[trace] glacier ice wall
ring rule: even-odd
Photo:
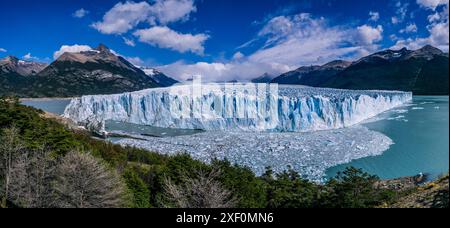
[[[304,132],[333,129],[351,126],[385,111],[405,103],[412,99],[412,93],[396,91],[356,91],[286,85],[273,87],[265,84],[248,84],[240,86],[225,84],[205,84],[200,88],[190,85],[180,85],[167,88],[157,88],[122,94],[85,96],[73,99],[64,112],[64,117],[69,118],[84,126],[101,131],[106,120],[119,121],[167,128],[217,130],[258,131],[291,132]]]

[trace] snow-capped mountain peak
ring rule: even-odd
[[[160,73],[159,71],[153,68],[143,67],[139,67],[149,76],[153,76]]]
[[[177,83],[178,83],[178,81],[174,79],[167,76],[163,73],[154,68],[146,67],[141,67],[143,66],[139,67],[146,75],[159,84],[164,87],[171,86]]]
[[[35,75],[44,69],[49,64],[21,60],[16,57],[12,56],[8,56],[0,60],[0,73],[14,73],[18,74],[22,76],[30,76]]]

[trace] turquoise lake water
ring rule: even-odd
[[[383,133],[392,139],[396,143],[381,155],[374,157],[368,157],[356,160],[348,164],[341,165],[328,169],[327,176],[334,176],[337,172],[345,169],[345,167],[352,166],[360,168],[369,173],[374,174],[383,179],[405,176],[415,175],[421,172],[429,174],[434,178],[443,173],[448,172],[449,168],[449,96],[414,96],[412,104],[404,107],[400,107],[382,114],[376,118],[382,120],[362,124],[370,129]]]
[[[44,99],[42,100],[28,100],[22,101],[22,104],[29,106],[46,111],[52,113],[56,114],[61,115],[63,114],[66,106],[70,103],[69,99]]]
[[[393,140],[394,144],[380,156],[362,158],[349,163],[333,167],[327,170],[327,176],[330,177],[350,166],[361,168],[365,171],[378,176],[383,179],[414,175],[420,172],[430,174],[432,178],[436,177],[443,173],[447,173],[449,169],[449,96],[414,96],[412,103],[389,111],[380,115],[364,124],[369,129],[383,133]],[[161,129],[145,126],[135,127],[131,125],[118,126],[117,123],[112,123],[109,128],[116,130],[122,130],[133,127],[132,133],[144,133],[162,137],[169,136],[183,135],[184,133],[177,130]],[[42,100],[24,101],[23,104],[35,107],[50,112],[57,114],[62,114],[66,106],[69,104],[70,100],[62,100],[55,99],[51,100]],[[187,130],[186,134],[193,134],[192,130]]]

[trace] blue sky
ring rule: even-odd
[[[2,2],[2,12],[0,16],[0,56],[12,55],[29,60],[51,62],[63,51],[79,51],[95,47],[100,43],[104,43],[116,52],[138,65],[152,66],[175,78],[184,79],[193,74],[202,74],[211,80],[248,79],[264,73],[278,74],[304,65],[321,64],[334,59],[344,59],[353,60],[381,49],[406,47],[416,49],[426,44],[432,44],[447,52],[449,39],[448,20],[448,0],[379,0],[375,1],[323,0],[169,0],[130,1],[93,0],[47,0],[35,1],[17,0]]]

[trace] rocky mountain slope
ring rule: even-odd
[[[307,66],[301,67],[293,71],[285,73],[275,78],[271,81],[272,83],[287,84],[297,84],[318,87],[331,78],[348,67],[352,63],[345,61],[338,60],[327,63],[321,66],[316,65],[314,66]]]
[[[319,87],[326,87],[346,89],[363,89],[394,90],[411,91],[415,94],[420,95],[449,95],[449,62],[448,54],[434,47],[427,45],[420,49],[414,51],[404,48],[400,50],[385,50],[362,58],[352,63],[343,61],[336,61],[320,66],[307,66],[281,75],[273,80],[274,83],[287,84],[298,84]]]
[[[426,46],[418,50],[414,51],[403,49],[397,51],[389,50],[376,53],[363,58],[357,61],[343,71],[324,82],[320,86],[337,88],[352,89],[371,89],[394,90],[411,91],[415,94],[420,95],[449,95],[449,56],[438,49],[431,46]]]
[[[424,185],[411,190],[409,194],[407,194],[388,207],[397,208],[448,208],[449,204],[449,176],[447,175],[435,181],[430,182]]]
[[[174,79],[167,76],[161,72],[153,68],[144,67],[140,67],[144,72],[144,73],[161,86],[164,87],[172,86],[173,85],[177,83],[178,83],[178,81]]]
[[[98,94],[110,94],[127,92],[156,87],[168,87],[178,82],[153,68],[143,68],[135,66],[122,57],[115,54],[103,44],[92,50],[76,53],[65,53],[50,65],[24,61],[10,56],[0,60],[0,95],[16,95],[22,97],[63,97]],[[266,74],[252,80],[252,82],[261,83],[297,84],[318,87],[326,87],[348,89],[363,89],[394,90],[411,91],[415,94],[422,95],[449,95],[449,72],[448,53],[444,53],[438,49],[429,45],[414,51],[405,49],[397,50],[385,50],[362,58],[352,63],[340,60],[333,61],[323,65],[305,66],[276,77]]]
[[[29,80],[48,65],[44,63],[39,63],[24,61],[12,56],[8,56],[0,60],[0,95],[6,95],[21,94],[28,91],[25,87],[29,86]]]
[[[156,87],[169,86],[177,82],[157,70],[148,68],[142,69],[132,64],[122,57],[116,54],[104,45],[99,45],[96,49],[75,53],[64,53],[50,65],[23,61],[13,57],[8,57],[0,61],[0,95],[15,95],[21,97],[65,97],[78,96],[92,94],[108,94],[128,92]]]
[[[136,67],[120,56],[115,55],[105,45],[101,45],[94,49],[78,53],[64,53],[55,61],[37,75],[32,86],[33,90],[31,96],[77,96],[91,94],[109,94],[133,91],[160,86],[153,79],[149,77],[140,69]]]
[[[252,83],[269,83],[275,78],[274,76],[267,73],[264,74],[258,77],[251,80]]]
[[[17,74],[23,76],[30,76],[35,75],[48,66],[48,64],[28,61],[19,60],[19,59],[13,56],[8,56],[0,60],[0,75],[9,74]]]

